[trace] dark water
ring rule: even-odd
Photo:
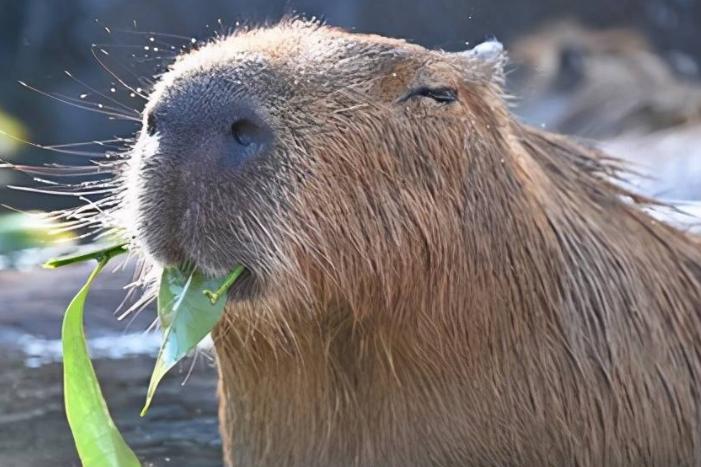
[[[216,399],[216,374],[211,360],[201,353],[192,366],[192,358],[163,380],[148,415],[143,418],[139,416],[154,361],[158,337],[143,333],[153,317],[153,311],[147,309],[130,326],[118,321],[112,314],[125,294],[121,287],[129,281],[129,271],[105,275],[96,282],[86,307],[87,331],[91,343],[96,371],[115,422],[144,465],[159,466],[221,466],[221,445],[217,428]],[[0,271],[0,376],[0,467],[66,466],[79,464],[63,409],[62,380],[59,347],[60,322],[63,309],[89,272],[89,265],[55,271],[31,270],[25,272]]]

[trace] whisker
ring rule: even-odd
[[[30,146],[35,148],[54,152],[63,154],[67,154],[77,156],[100,157],[105,157],[105,152],[87,151],[78,151],[63,149],[58,149],[54,147],[32,142],[21,138],[4,131],[0,129],[0,134],[5,136],[16,141]]]
[[[104,140],[96,140],[83,142],[73,143],[68,143],[46,146],[52,148],[59,148],[74,147],[88,145],[105,145],[105,143],[114,143],[116,142],[125,143],[128,139],[116,137],[116,138]]]
[[[109,49],[130,49],[144,51],[144,45],[123,44],[103,43],[93,43],[92,46],[98,49],[104,49],[106,53]],[[106,54],[109,55],[109,53]]]
[[[123,86],[135,95],[147,101],[147,96],[141,92],[141,88],[137,87],[135,88],[128,84],[124,80],[105,64],[95,51],[95,46],[91,47],[91,52],[94,58],[102,68]]]
[[[100,207],[98,202],[95,202],[89,199],[84,197],[83,197],[78,198],[88,204],[84,205],[85,208],[90,207],[94,208],[97,212],[104,215],[105,214],[101,207]]]
[[[143,296],[133,304],[126,310],[117,316],[117,320],[121,321],[133,313],[132,322],[140,312],[153,301],[155,297],[150,294],[146,294]],[[155,329],[154,325],[157,325],[157,319],[147,330]]]
[[[69,225],[65,225],[50,230],[52,234],[58,234],[72,231],[85,228],[91,225],[97,224],[100,222],[95,220],[85,220],[81,221],[75,221]]]
[[[33,177],[32,180],[37,182],[39,183],[43,183],[49,185],[58,186],[61,184],[58,182],[54,181],[38,177]]]
[[[185,386],[189,380],[194,369],[200,352],[198,348],[196,348],[192,360],[191,364],[187,373],[184,379],[181,383],[181,386]]]
[[[110,193],[114,190],[111,189],[105,189],[88,191],[76,192],[72,192],[56,190],[50,190],[41,188],[21,186],[15,185],[7,185],[7,187],[11,189],[20,191],[37,193],[42,194],[77,197]]]
[[[164,37],[182,40],[195,44],[198,40],[195,38],[176,34],[168,33],[163,33],[151,31],[139,31],[117,28],[119,29],[113,29],[113,31],[132,35],[150,36],[159,37]]]
[[[143,50],[143,46],[124,46],[112,44],[92,44],[91,52],[100,65],[121,84],[131,91],[133,97],[138,96],[145,100],[149,98],[143,91],[142,87],[149,88],[153,86],[154,81],[150,79],[144,74],[138,74],[117,60],[115,64],[120,66],[122,70],[136,80],[140,86],[136,87],[130,85],[114,71],[98,56],[97,51],[101,52],[104,55],[110,56],[108,49],[120,49],[127,48]],[[171,46],[172,54],[165,57],[161,56],[157,56],[150,59],[139,59],[134,52],[131,57],[136,63],[143,63],[156,60],[162,61],[165,59],[172,60],[181,52]]]
[[[23,81],[18,81],[20,85],[26,88],[57,101],[80,109],[94,112],[117,118],[131,121],[140,122],[140,119],[133,116],[128,115],[115,112],[106,111],[87,106],[88,105],[81,105],[66,99],[60,98],[50,93],[46,92],[34,87]]]
[[[90,107],[92,109],[102,111],[108,111],[116,113],[121,113],[123,109],[121,108],[103,104],[99,102],[95,102],[89,101],[84,98],[90,94],[81,94],[80,98],[76,98],[59,93],[53,93],[53,95],[66,101],[72,103],[76,104]],[[135,111],[135,109],[128,109]]]
[[[61,177],[76,177],[88,175],[103,174],[110,174],[114,171],[109,167],[103,166],[84,166],[62,167],[38,166],[21,165],[10,163],[0,163],[0,169],[9,169],[30,175],[39,175]]]
[[[104,55],[110,56],[109,50],[113,49],[122,50],[130,50],[142,52],[145,52],[143,57],[138,57],[136,53],[131,53],[131,58],[138,63],[145,63],[167,59],[172,60],[183,51],[176,48],[164,48],[139,45],[115,44],[91,44]]]
[[[140,112],[130,107],[114,98],[99,91],[82,80],[81,80],[76,77],[68,70],[64,70],[64,72],[67,76],[93,93],[111,102],[124,110],[135,113],[139,116]]]

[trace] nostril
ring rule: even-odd
[[[250,120],[245,119],[241,119],[234,122],[231,126],[231,133],[238,144],[246,147],[256,143],[260,143],[264,137],[263,130]]]
[[[240,108],[229,127],[227,138],[229,142],[227,143],[228,150],[225,155],[221,160],[225,166],[241,169],[246,162],[254,158],[264,155],[271,146],[274,136],[272,128],[261,118],[256,115],[249,108]]]

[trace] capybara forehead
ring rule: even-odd
[[[264,57],[271,65],[304,68],[318,67],[340,69],[345,67],[356,68],[355,64],[384,63],[395,57],[399,60],[431,53],[420,46],[402,40],[367,34],[350,33],[339,29],[299,20],[278,23],[276,26],[242,31],[211,43],[199,50],[183,57],[177,64],[189,68],[239,60],[243,57]]]
[[[234,84],[246,84],[263,89],[268,93],[273,90],[277,96],[284,96],[289,92],[315,86],[322,86],[326,90],[357,85],[367,82],[376,82],[390,76],[393,81],[410,82],[424,63],[444,56],[438,53],[399,39],[392,39],[374,35],[350,33],[338,29],[294,19],[271,27],[242,31],[211,43],[198,50],[179,58],[163,78],[163,82],[206,81],[217,80]]]
[[[218,103],[220,107],[245,100],[261,115],[288,117],[288,112],[305,108],[304,116],[311,111],[316,115],[373,103],[384,105],[399,101],[413,90],[425,88],[458,89],[475,84],[492,86],[482,96],[498,95],[501,84],[503,57],[500,44],[454,53],[430,50],[403,40],[367,34],[359,34],[300,20],[288,20],[273,26],[241,31],[214,41],[199,49],[179,57],[167,73],[162,76],[150,97],[145,113],[163,114],[165,119],[188,110],[197,114],[214,107],[209,103]]]

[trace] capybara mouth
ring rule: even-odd
[[[256,261],[250,254],[221,255],[207,249],[199,241],[186,245],[181,241],[170,239],[172,241],[159,240],[159,236],[145,235],[142,237],[142,246],[145,252],[159,264],[164,267],[175,266],[187,269],[196,269],[211,277],[217,277],[225,275],[238,265],[244,266],[245,270],[229,291],[229,297],[234,300],[247,300],[255,298],[261,294],[259,274],[254,272]]]
[[[197,269],[212,277],[223,277],[237,266],[240,265],[244,266],[245,270],[229,290],[229,299],[236,301],[243,301],[253,299],[261,295],[261,291],[259,275],[254,272],[251,266],[251,258],[244,260],[237,255],[234,260],[218,258],[207,261],[207,256],[200,253],[196,256],[192,255],[198,251],[194,249],[194,253],[184,255],[188,260],[171,263],[177,265],[183,265]]]

